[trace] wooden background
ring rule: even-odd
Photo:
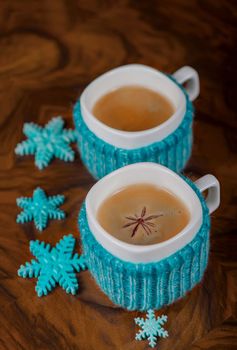
[[[59,287],[47,297],[38,298],[34,290],[35,280],[18,278],[16,273],[20,264],[32,258],[27,247],[30,239],[41,239],[53,244],[64,234],[73,233],[78,239],[77,216],[82,202],[94,181],[82,165],[78,155],[75,163],[69,164],[56,160],[41,173],[34,165],[33,157],[15,157],[14,152],[15,145],[23,139],[22,127],[25,122],[33,121],[42,124],[46,123],[52,116],[62,115],[67,121],[67,126],[72,126],[72,105],[83,89],[92,79],[111,68],[131,62],[143,63],[170,73],[187,64],[197,69],[200,75],[201,95],[195,103],[196,111],[194,130],[195,139],[192,157],[184,173],[194,179],[207,173],[215,174],[221,182],[222,205],[214,214],[212,221],[210,261],[203,282],[183,299],[156,313],[167,313],[169,319],[167,325],[170,337],[157,343],[160,350],[202,350],[237,350],[237,256],[237,182],[236,57],[236,1],[186,0],[161,1],[65,0],[0,1],[0,220],[0,277],[1,281],[0,296],[0,350],[13,350],[17,349],[32,350],[44,349],[117,350],[148,349],[148,342],[135,342],[134,337],[137,329],[132,319],[142,313],[125,311],[111,304],[96,286],[88,271],[79,274],[80,291],[76,297],[69,296]],[[67,199],[62,208],[67,212],[67,218],[64,222],[52,221],[46,230],[39,234],[32,223],[21,225],[14,223],[18,210],[15,201],[18,196],[31,196],[33,189],[39,184],[51,195],[61,193],[65,194]]]

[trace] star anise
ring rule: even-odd
[[[142,210],[140,217],[136,216],[138,215],[136,214],[133,216],[128,216],[125,218],[131,221],[133,221],[124,225],[123,228],[126,228],[131,226],[134,225],[134,226],[131,237],[133,237],[137,231],[140,225],[142,227],[148,236],[151,232],[152,233],[151,227],[155,227],[155,224],[151,222],[152,220],[157,218],[163,215],[164,214],[155,215],[151,215],[147,217],[145,217],[146,212],[146,208],[145,206]]]

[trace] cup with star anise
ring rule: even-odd
[[[207,265],[209,249],[210,214],[218,208],[220,201],[220,188],[218,180],[212,175],[206,175],[194,182],[182,176],[163,166],[153,163],[138,163],[121,168],[111,173],[96,183],[88,193],[84,204],[80,212],[79,225],[82,244],[88,267],[96,282],[108,297],[116,304],[130,310],[139,310],[158,309],[182,297],[198,283],[202,278]],[[146,245],[138,245],[126,243],[106,232],[99,223],[97,217],[98,210],[105,199],[123,187],[140,183],[146,183],[166,188],[182,199],[189,211],[190,218],[186,226],[175,236],[161,243]],[[145,205],[140,211],[128,216],[123,226],[130,229],[131,235],[135,236],[139,230],[143,230],[144,234],[151,235],[154,229],[155,221],[160,219],[160,213],[149,213]],[[202,191],[207,191],[207,195],[204,199]]]

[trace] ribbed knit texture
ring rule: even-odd
[[[202,278],[208,262],[210,219],[209,212],[204,199],[195,185],[190,180],[185,179],[197,194],[201,202],[203,213],[203,222],[201,227],[192,241],[174,254],[158,262],[146,263],[133,263],[124,261],[114,256],[102,247],[93,236],[89,228],[86,216],[85,206],[82,206],[79,217],[79,225],[84,253],[87,265],[91,273],[100,287],[109,298],[116,304],[124,308],[131,310],[138,310],[159,309],[164,306],[169,304],[182,297],[198,283]]]
[[[83,163],[94,178],[99,179],[111,172],[117,169],[127,165],[139,162],[153,162],[161,164],[168,167],[176,172],[182,170],[185,166],[191,154],[193,133],[192,135],[193,107],[184,88],[171,77],[168,77],[171,79],[181,88],[185,95],[186,99],[186,112],[182,122],[175,131],[160,142],[156,142],[145,147],[129,150],[118,148],[104,141],[91,132],[85,123],[81,115],[80,104],[79,99],[75,105],[73,111],[75,128],[77,132],[77,144]]]

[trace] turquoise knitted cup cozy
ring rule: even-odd
[[[83,249],[87,264],[90,271],[95,280],[105,294],[116,304],[129,310],[138,310],[159,309],[166,305],[170,304],[182,297],[198,283],[201,281],[208,262],[210,219],[209,212],[205,201],[197,187],[190,180],[185,179],[195,192],[200,200],[202,206],[203,216],[203,221],[199,230],[191,242],[178,251],[164,259],[157,262],[147,263],[135,263],[127,262],[116,257],[102,247],[94,237],[89,228],[87,220],[85,206],[82,206],[79,217],[79,226]]]
[[[193,117],[194,113],[193,106],[184,88],[174,80],[174,78],[170,77],[180,88],[186,96],[186,111],[182,121],[176,130],[161,141],[153,143],[145,147],[128,150],[116,147],[102,140],[89,130],[82,117],[79,99],[74,106],[73,112],[75,128],[77,132],[77,143],[81,158],[84,164],[88,170],[95,179],[99,179],[111,172],[117,169],[130,164],[141,162],[152,162],[161,164],[177,172],[184,168],[191,154],[193,136],[192,131]]]

